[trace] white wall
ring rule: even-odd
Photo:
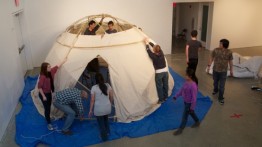
[[[213,17],[212,29],[211,42],[211,49],[218,47],[220,39],[225,38],[229,39],[230,43],[229,48],[239,48],[257,46],[262,46],[262,28],[261,30],[262,22],[262,10],[261,8],[262,4],[262,0],[215,0],[214,6]]]
[[[71,24],[77,20],[85,16],[106,13],[116,17],[120,18],[138,26],[142,28],[144,32],[159,44],[160,44],[166,55],[171,53],[172,25],[172,0],[154,0],[156,1],[148,0],[102,0],[96,0],[98,1],[90,0],[57,0],[55,1],[51,0],[39,1],[31,0],[27,0],[25,4],[25,15],[28,22],[28,31],[31,42],[33,62],[33,66],[39,66],[44,60],[51,47],[57,36],[67,28]]]
[[[20,7],[15,7],[14,1],[6,0],[0,0],[0,19],[5,21],[1,21],[1,25],[0,30],[1,33],[0,38],[0,76],[0,140],[1,140],[14,111],[18,102],[18,100],[22,92],[24,85],[24,80],[18,51],[18,47],[15,34],[13,19],[13,12],[20,10],[22,8],[22,4],[20,4]]]
[[[259,19],[261,11],[258,7],[262,5],[260,0],[200,0],[158,0],[154,1],[150,0],[132,0],[134,1],[126,0],[95,1],[87,0],[55,0],[57,1],[47,0],[43,1],[27,0],[25,4],[25,15],[27,22],[28,34],[28,38],[31,42],[33,67],[39,66],[44,60],[57,36],[62,32],[71,24],[82,17],[95,14],[107,13],[132,23],[142,28],[145,33],[162,46],[165,54],[171,54],[172,26],[172,2],[201,2],[214,1],[214,7],[212,28],[210,40],[210,49],[217,47],[218,41],[222,38],[228,38],[230,41],[230,48],[236,48],[262,45],[262,29],[259,30],[262,19]],[[195,19],[195,25],[197,25],[197,14],[198,7],[193,4],[189,11],[192,11],[194,15],[184,21],[188,21],[188,38],[190,38],[191,23],[193,16]],[[184,17],[180,16],[180,21]],[[178,29],[180,33],[182,28]],[[186,12],[183,14],[180,15],[188,14]]]

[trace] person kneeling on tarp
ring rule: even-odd
[[[54,106],[61,110],[62,111],[66,114],[66,119],[64,125],[62,129],[62,133],[65,135],[72,135],[72,133],[69,129],[73,122],[75,118],[76,113],[78,113],[78,117],[79,115],[82,122],[83,118],[84,111],[81,97],[87,99],[88,97],[87,93],[86,92],[82,90],[82,91],[76,88],[69,88],[54,93]],[[75,111],[72,106],[76,106],[78,112],[75,112]]]

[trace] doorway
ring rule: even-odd
[[[98,57],[96,57],[89,62],[78,80],[78,85],[79,83],[81,87],[88,91],[90,91],[93,85],[94,86],[96,83],[97,85],[95,77],[96,73],[98,73],[102,74],[103,78],[104,78],[104,82],[107,83],[111,84],[110,79],[110,75],[108,67],[108,63],[99,55],[96,56]]]
[[[22,32],[22,25],[21,16],[23,12],[18,12],[20,13],[17,13],[13,15],[14,25],[14,31],[15,29],[17,43],[19,55],[22,71],[23,75],[25,75],[27,71],[28,67],[27,60],[26,61],[26,56],[25,45]]]
[[[176,5],[173,9],[173,32],[176,32],[176,34],[173,33],[172,44],[172,53],[180,53],[184,52],[185,46],[187,41],[190,40],[190,34],[192,30],[197,30],[198,34],[197,39],[201,42],[203,47],[204,47],[209,50],[210,44],[212,22],[213,8],[214,2],[204,2],[206,3],[198,2],[192,2],[190,3],[176,3]],[[183,40],[180,39],[177,34],[181,33],[183,29],[187,29],[187,33],[185,33],[185,39]]]
[[[201,3],[200,5],[199,12],[200,10],[199,15],[199,35],[200,33],[199,39],[201,42],[203,47],[209,48],[210,41],[209,37],[210,39],[211,34],[209,33],[211,29],[211,22],[210,24],[211,20],[210,20],[212,17],[211,18],[212,12],[211,13],[212,8],[212,3]]]
[[[203,5],[202,12],[202,25],[201,29],[202,27],[201,34],[201,41],[206,42],[207,30],[208,15],[208,12],[209,6],[205,5]]]

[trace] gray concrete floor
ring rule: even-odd
[[[258,147],[262,146],[262,92],[256,91],[252,91],[250,87],[256,84],[257,80],[252,78],[246,79],[228,78],[226,85],[225,96],[225,103],[222,107],[217,101],[217,96],[212,96],[212,85],[213,81],[211,75],[206,74],[204,70],[206,66],[210,52],[208,50],[204,50],[199,53],[199,62],[197,70],[197,76],[199,79],[199,90],[203,93],[201,94],[209,96],[213,102],[213,105],[202,122],[199,128],[186,128],[182,134],[178,136],[172,136],[173,130],[138,138],[123,138],[99,144],[93,145],[90,147],[100,147],[104,146],[111,147],[140,147],[144,146],[153,147],[172,147],[176,146],[183,147],[230,147],[234,146],[241,147]],[[185,42],[181,41],[173,44],[172,54],[166,56],[168,62],[172,69],[181,75],[184,76],[186,66],[184,50]],[[0,145],[2,147],[15,147],[17,146],[14,139],[15,133],[15,116],[19,111],[22,105],[18,104],[17,108],[2,141]],[[242,55],[248,55],[252,52],[257,56],[257,47],[253,51],[250,47],[248,51],[240,50]],[[39,73],[39,68],[27,74],[32,75]],[[241,114],[241,118],[231,118],[235,114]],[[38,147],[42,147],[47,145],[39,144]],[[262,52],[260,48],[258,52]],[[246,51],[249,54],[245,54]]]

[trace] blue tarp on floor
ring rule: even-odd
[[[83,121],[75,120],[71,128],[74,134],[71,136],[66,136],[62,134],[57,130],[53,131],[49,131],[46,126],[46,122],[43,116],[40,115],[35,107],[31,97],[30,92],[35,86],[38,77],[28,77],[25,82],[25,87],[22,95],[20,101],[22,104],[22,108],[19,114],[16,115],[16,134],[15,139],[18,145],[22,147],[33,147],[40,143],[46,144],[52,147],[81,147],[99,143],[101,143],[99,136],[98,126],[96,120],[85,120]],[[109,140],[113,140],[118,139],[124,137],[140,137],[164,131],[171,130],[178,128],[180,124],[183,111],[183,99],[179,98],[175,103],[172,99],[174,95],[183,84],[185,80],[171,69],[170,70],[172,75],[175,81],[175,86],[172,94],[166,102],[162,104],[162,106],[150,115],[139,121],[134,122],[130,123],[120,123],[110,120],[110,128],[111,132],[110,135]],[[211,106],[212,102],[209,97],[205,97],[199,91],[197,98],[197,104],[195,112],[201,121],[207,113]],[[64,121],[62,120],[57,120],[52,122],[58,129],[58,130],[62,128]],[[194,123],[190,116],[187,125],[188,127]],[[86,110],[90,110],[87,107]]]

